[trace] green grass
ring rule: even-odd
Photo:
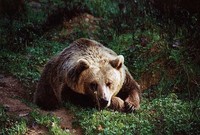
[[[34,41],[31,46],[26,48],[23,52],[17,53],[6,49],[0,50],[0,54],[1,63],[0,67],[5,73],[9,73],[15,76],[23,82],[24,82],[25,85],[28,86],[35,83],[39,78],[41,70],[43,69],[43,67],[47,60],[48,60],[59,52],[65,47],[69,45],[68,44],[64,44],[54,41],[48,41],[42,38],[42,39]]]
[[[48,128],[48,132],[53,135],[68,135],[71,133],[64,131],[66,130],[61,129],[60,124],[60,119],[54,116],[49,113],[45,115],[43,114],[38,113],[37,111],[33,111],[31,114],[31,115],[36,123],[40,125],[42,125]]]
[[[54,116],[51,114],[50,113],[46,114],[39,113],[38,111],[34,110],[26,117],[28,118],[22,118],[24,117],[19,118],[16,116],[11,116],[6,114],[6,111],[4,107],[0,107],[0,134],[5,135],[21,135],[26,134],[31,125],[37,125],[45,128],[47,133],[53,135],[69,135],[70,133],[64,130],[60,127],[60,119],[55,116]]]
[[[16,135],[25,134],[27,130],[27,125],[26,124],[22,119],[21,121],[17,122],[19,121],[15,121],[14,125],[12,127],[4,129],[2,132],[2,134]]]
[[[27,124],[25,120],[23,119],[12,116],[7,115],[6,110],[4,107],[0,106],[0,127],[1,131],[0,129],[0,134],[7,135],[5,134],[14,135],[25,134],[27,130]]]
[[[76,107],[70,104],[66,104],[67,108],[71,109],[77,117],[78,121],[83,128],[86,134],[113,134],[117,134],[121,135],[126,134],[167,134],[199,134],[200,132],[199,127],[199,123],[200,117],[198,116],[198,112],[200,108],[200,100],[195,101],[193,102],[185,101],[177,99],[177,94],[171,94],[166,97],[157,98],[152,100],[144,99],[141,105],[141,109],[135,113],[128,114],[116,112],[109,110],[105,110],[99,111],[95,109],[88,109]]]

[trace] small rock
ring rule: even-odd
[[[70,133],[70,130],[69,129],[65,129],[66,132]]]
[[[23,113],[19,114],[19,117],[24,117],[28,115],[30,113]]]

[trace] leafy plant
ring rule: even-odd
[[[25,134],[27,130],[27,125],[25,120],[23,119],[12,117],[8,116],[6,113],[6,108],[1,106],[0,107],[0,124],[1,122],[0,126],[1,130],[0,129],[0,134],[6,135],[7,134],[11,135],[20,134]]]
[[[33,117],[37,124],[43,125],[44,126],[48,128],[50,133],[54,135],[67,135],[71,134],[67,132],[63,130],[62,130],[59,124],[60,124],[60,120],[56,117],[50,114],[50,113],[45,115],[43,114],[38,113],[40,112],[34,111],[31,114],[32,118]]]

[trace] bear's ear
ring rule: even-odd
[[[85,70],[89,68],[89,64],[86,60],[82,59],[81,59],[77,61],[77,65],[73,68],[70,70],[69,69],[68,76],[73,82],[77,82],[81,73]]]
[[[120,69],[122,66],[124,62],[124,57],[122,55],[118,55],[120,56],[117,56],[117,58],[113,60],[110,61],[110,63],[113,68]]]
[[[79,59],[78,62],[77,67],[76,65],[76,69],[82,72],[84,70],[88,68],[89,68],[89,64],[88,61],[87,61],[83,59]]]

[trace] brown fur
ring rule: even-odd
[[[38,105],[44,109],[53,109],[58,108],[61,104],[63,100],[69,99],[81,102],[85,104],[89,103],[91,105],[97,105],[103,108],[106,106],[115,110],[126,112],[133,112],[134,110],[139,108],[140,98],[140,91],[139,86],[133,78],[124,64],[124,60],[123,56],[117,54],[96,41],[82,38],[77,40],[55,57],[47,63],[44,69],[36,91],[34,97],[34,102]],[[104,105],[101,104],[100,99],[106,99],[106,104]]]

